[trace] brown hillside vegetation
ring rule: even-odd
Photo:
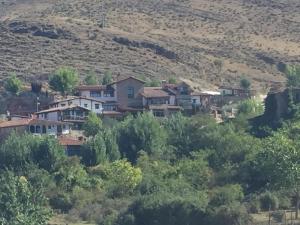
[[[283,63],[300,63],[300,0],[294,0],[0,0],[0,74],[1,80],[11,72],[25,76],[27,81],[34,78],[45,79],[57,68],[64,65],[72,66],[78,69],[82,75],[88,71],[93,70],[98,74],[110,69],[116,77],[119,73],[123,76],[132,75],[165,79],[172,76],[189,79],[202,86],[237,83],[242,76],[248,76],[257,84],[265,85],[271,81],[284,82],[284,76],[279,70]],[[105,18],[105,27],[101,28],[103,18]]]

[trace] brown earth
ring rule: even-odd
[[[279,70],[284,64],[293,63],[300,63],[300,0],[294,0],[0,0],[0,79],[4,79],[10,72],[15,72],[26,80],[45,79],[60,66],[72,66],[78,69],[83,76],[87,71],[93,70],[100,75],[107,70],[111,70],[115,76],[119,75],[124,76],[132,75],[163,79],[171,77],[190,79],[205,89],[214,87],[220,84],[237,84],[242,76],[250,77],[254,84],[264,87],[272,82],[284,82],[284,76]],[[105,27],[101,28],[103,18],[105,18]]]

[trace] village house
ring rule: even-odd
[[[82,85],[76,88],[79,96],[93,98],[98,100],[103,101],[103,111],[142,111],[142,99],[140,95],[139,96],[140,91],[144,88],[144,81],[138,79],[133,77],[129,77],[124,79],[113,82],[107,85]]]
[[[193,110],[197,111],[202,110],[210,110],[210,108],[211,106],[216,104],[216,101],[219,96],[220,96],[220,92],[210,91],[203,91],[199,92],[192,92],[191,95],[191,99]]]
[[[78,137],[80,138],[66,136],[64,135],[65,136],[61,136],[58,138],[59,144],[63,146],[65,150],[65,154],[68,156],[80,156],[80,155],[82,148],[83,145],[85,141],[83,138],[84,137]]]
[[[81,85],[76,88],[76,89],[79,96],[87,98],[91,98],[102,102],[102,105],[103,111],[116,111],[117,109],[117,99],[115,85]]]
[[[171,115],[171,114],[176,112],[180,112],[182,109],[181,107],[176,105],[176,103],[175,94],[171,93],[169,93],[166,91],[161,88],[163,87],[144,87],[140,94],[141,94],[142,98],[143,106],[144,110],[149,111],[151,111],[154,115],[155,116],[159,117],[163,117]]]
[[[238,87],[234,87],[222,86],[218,88],[222,96],[229,96],[246,97],[251,97],[255,95],[255,91],[253,90]]]
[[[69,122],[74,124],[74,128],[79,129],[81,128],[82,123],[84,123],[87,118],[90,111],[88,108],[83,107],[76,105],[69,105],[67,106],[63,106],[55,108],[52,108],[45,110],[40,111],[36,113],[38,119],[40,119],[52,121],[56,121]]]
[[[71,125],[70,123],[55,121],[44,120],[35,118],[22,118],[14,120],[0,122],[0,137],[1,139],[5,138],[11,134],[13,132],[20,134],[27,132],[30,133],[37,135],[45,134],[50,135],[57,136],[70,133]]]
[[[76,96],[74,97],[70,97],[66,99],[59,100],[54,102],[49,105],[49,108],[59,108],[68,106],[75,105],[86,108],[87,109],[97,114],[101,114],[103,110],[103,105],[102,107],[103,101],[91,98],[79,96],[80,97]]]

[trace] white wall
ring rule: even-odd
[[[172,95],[170,97],[170,105],[175,105],[176,97]]]
[[[101,114],[103,110],[102,103],[97,101],[85,99],[72,99],[74,100],[70,100],[62,101],[58,103],[58,107],[61,107],[71,105],[77,105],[88,109],[98,114]],[[99,109],[96,109],[96,104],[99,104]]]
[[[233,95],[233,91],[228,89],[219,89],[219,90],[222,96],[223,95]]]
[[[104,91],[101,91],[101,97],[91,97],[90,95],[90,91],[80,91],[80,96],[84,97],[93,98],[100,101],[117,101],[116,93],[117,94],[116,90],[115,89],[114,97],[104,97]]]

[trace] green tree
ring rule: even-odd
[[[112,72],[110,70],[106,70],[108,71],[105,71],[102,81],[102,84],[105,85],[106,85],[112,82]]]
[[[50,86],[53,90],[61,92],[63,95],[66,94],[72,93],[79,80],[79,76],[76,70],[72,68],[68,67],[63,67],[59,69],[58,69],[53,76],[50,77],[50,81],[49,82]]]
[[[142,174],[141,169],[133,166],[128,162],[125,160],[118,160],[108,164],[104,164],[101,169],[103,170],[102,177],[105,180],[107,189],[110,192],[111,196],[118,197],[128,195],[128,194],[132,194],[135,189],[140,183],[142,179]]]
[[[285,73],[287,77],[287,86],[293,88],[299,88],[300,86],[300,65],[288,65],[286,68]]]
[[[17,78],[16,74],[14,72],[13,75],[12,73],[6,81],[5,80],[5,84],[4,86],[6,90],[14,94],[18,94],[21,90],[23,85],[21,80]]]
[[[246,78],[242,78],[240,81],[240,86],[245,89],[249,89],[251,85],[251,82]]]
[[[87,74],[87,75],[84,80],[84,83],[87,85],[96,85],[98,84],[98,80],[95,73],[91,71]]]
[[[71,157],[66,159],[59,162],[58,161],[57,169],[53,174],[56,182],[63,190],[68,191],[72,191],[74,187],[78,186],[81,187],[87,187],[88,185],[88,177],[87,173],[80,162],[80,159],[77,157]]]
[[[92,112],[90,112],[87,119],[83,125],[83,130],[85,135],[88,136],[94,136],[103,129],[103,125],[101,120],[97,115],[96,113]]]
[[[33,162],[32,155],[32,149],[38,149],[39,147],[39,139],[31,135],[25,134],[20,136],[15,133],[12,133],[2,144],[0,148],[0,165],[2,169],[8,168],[15,171],[17,170],[21,170],[28,164]]]
[[[94,166],[104,162],[108,161],[108,157],[106,145],[104,139],[102,135],[102,132],[100,132],[94,136],[90,139],[88,141],[83,148],[82,153],[82,162],[87,166]]]
[[[118,130],[118,143],[121,153],[128,158],[131,162],[135,162],[137,158],[139,151],[143,150],[151,155],[157,156],[161,154],[165,147],[166,143],[166,132],[155,117],[150,113],[139,114],[135,119],[133,116],[128,116],[121,124]]]
[[[177,114],[174,114],[170,117],[164,122],[164,126],[166,129],[168,136],[168,144],[173,146],[176,150],[175,152],[178,157],[184,156],[185,155],[189,155],[190,151],[194,149],[192,148],[191,143],[192,145],[191,134],[192,130],[191,129],[191,123],[190,118],[184,116],[180,113],[175,113]]]
[[[248,100],[241,101],[238,105],[238,112],[239,114],[243,114],[249,116],[257,116],[263,113],[264,108],[262,103],[255,99],[246,99]]]
[[[50,172],[54,170],[58,162],[65,159],[65,152],[63,147],[58,143],[57,139],[56,139],[52,137],[47,136],[40,138],[39,143],[37,147],[31,149],[31,154],[33,162],[39,166],[41,168],[46,170]]]
[[[171,84],[176,84],[177,82],[176,78],[172,77],[170,79],[169,77],[168,83]]]
[[[6,171],[0,175],[0,183],[1,181],[0,190],[0,223],[4,225],[46,225],[51,215],[50,210],[46,207],[47,201],[42,192],[40,188],[33,188],[30,184],[25,177],[20,177],[16,176],[11,172]]]
[[[175,195],[172,193],[164,192],[161,192],[139,197],[129,208],[125,214],[121,215],[117,224],[140,225],[140,224],[151,225],[161,224],[168,225],[180,225],[187,224],[192,225],[205,224],[204,220],[205,216],[205,211],[208,203],[207,196],[204,192],[196,192],[180,195]]]
[[[282,131],[275,133],[272,137],[265,139],[262,150],[257,154],[256,161],[256,166],[259,172],[264,174],[264,178],[268,181],[265,183],[269,184],[269,188],[285,188],[290,190],[294,195],[296,199],[296,216],[298,219],[298,214],[300,203],[300,157],[299,144],[294,141],[286,136]]]
[[[17,135],[16,133],[12,133],[5,142],[1,145],[0,150],[0,164],[2,168],[8,168],[15,171],[21,171],[25,168],[27,164],[35,164],[40,168],[44,169],[48,171],[53,171],[57,162],[65,158],[64,149],[59,144],[55,138],[51,137],[40,137],[29,135],[31,134]]]

